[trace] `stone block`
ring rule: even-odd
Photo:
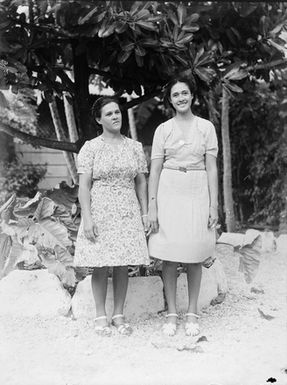
[[[160,277],[156,276],[152,276],[148,277],[135,277],[129,278],[129,283],[126,301],[124,311],[126,317],[130,320],[135,320],[138,318],[148,317],[149,314],[156,314],[158,311],[163,310],[164,305],[163,296],[163,286]],[[91,276],[88,276],[82,281],[78,283],[76,291],[72,299],[72,311],[75,318],[83,318],[94,319],[96,316],[96,310],[91,287]],[[108,316],[111,316],[113,309],[113,296],[112,279],[109,277],[106,304],[106,308]]]
[[[225,294],[227,291],[227,282],[225,274],[221,262],[217,259],[212,266],[208,269],[202,267],[202,278],[199,296],[198,303],[198,312],[204,307],[209,306],[212,300],[216,298],[220,294]],[[186,312],[188,304],[188,296],[187,281],[186,274],[182,273],[178,278],[177,287],[177,308],[179,312]]]
[[[54,274],[50,274],[47,270],[35,270],[31,271],[23,270],[14,270],[0,281],[0,315],[24,316],[31,317],[38,315],[46,317],[53,317],[59,315],[67,315],[71,306],[71,295],[64,289],[59,280]]]
[[[277,248],[277,252],[287,257],[287,234],[281,234],[276,240]]]

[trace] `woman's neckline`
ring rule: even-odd
[[[108,141],[101,135],[99,137],[102,142],[108,145],[113,146],[118,146],[122,145],[125,141],[125,136],[123,135],[120,136],[121,140],[118,142],[112,143]]]
[[[184,123],[189,124],[191,124],[195,122],[198,117],[198,116],[193,114],[190,118],[186,119],[177,119],[176,116],[173,116],[172,118],[175,123],[180,124]]]

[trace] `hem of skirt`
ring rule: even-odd
[[[127,263],[121,264],[110,264],[112,265],[105,264],[93,265],[89,265],[85,264],[85,265],[74,264],[73,268],[87,268],[104,267],[110,267],[127,266],[148,266],[150,265],[150,261],[149,263],[131,263],[125,264]]]
[[[206,256],[199,259],[182,260],[171,258],[165,256],[163,257],[150,255],[151,258],[156,259],[163,261],[173,262],[177,263],[188,264],[196,264],[204,262],[207,258],[214,256],[212,255]]]

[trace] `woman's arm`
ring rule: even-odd
[[[163,162],[163,158],[156,158],[151,161],[151,166],[149,180],[148,195],[149,199],[148,208],[148,217],[150,228],[152,232],[157,232],[158,230],[157,206],[157,197],[159,181],[160,176],[162,169]]]
[[[80,175],[79,182],[79,191],[78,195],[81,208],[81,214],[83,221],[83,227],[86,238],[92,241],[96,241],[96,237],[98,236],[98,233],[96,225],[93,221],[91,213],[91,196],[90,192],[92,183],[92,173],[85,173]]]
[[[142,173],[138,173],[135,179],[135,187],[137,196],[140,206],[142,215],[147,215],[147,184],[145,175]]]
[[[146,232],[148,230],[147,223],[147,184],[145,174],[141,173],[139,173],[135,178],[135,188],[138,200],[140,205],[142,217],[142,221]]]
[[[216,158],[215,156],[208,154],[206,154],[206,168],[208,180],[209,194],[210,201],[209,214],[209,222],[208,226],[211,227],[215,227],[217,223],[218,219],[218,176]]]

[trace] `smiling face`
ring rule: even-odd
[[[178,82],[172,86],[170,93],[170,102],[173,107],[177,113],[183,114],[189,112],[191,108],[191,104],[192,102],[193,96],[188,85],[182,82]]]
[[[103,127],[103,130],[111,133],[115,133],[120,131],[122,123],[122,115],[118,104],[114,102],[110,102],[102,107],[101,113],[101,117],[96,121]]]

